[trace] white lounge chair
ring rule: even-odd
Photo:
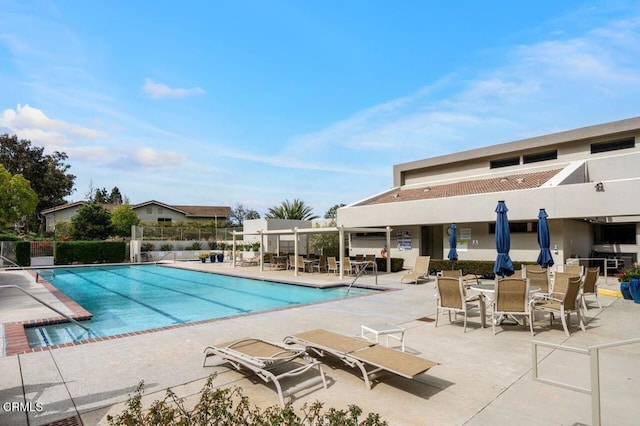
[[[415,261],[414,267],[412,271],[402,276],[400,281],[401,283],[405,280],[409,280],[415,282],[413,283],[418,284],[418,280],[422,279],[429,280],[429,272],[430,256],[418,256]]]
[[[211,346],[204,349],[205,357],[203,363],[203,367],[207,366],[206,362],[209,357],[216,356],[233,366],[238,372],[244,368],[251,371],[267,383],[274,382],[281,406],[285,407],[284,398],[300,390],[322,383],[326,390],[327,385],[324,373],[318,361],[308,356],[304,349],[287,348],[278,344],[259,339],[249,338],[244,338],[239,340]],[[306,373],[313,368],[317,369],[318,376],[311,375],[307,380],[283,391],[280,380],[284,378],[298,376]]]

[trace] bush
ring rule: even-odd
[[[200,250],[202,249],[202,245],[200,242],[196,241],[197,242],[194,242],[190,245],[185,248],[185,250]]]
[[[16,262],[19,266],[23,267],[31,265],[31,243],[26,241],[18,241],[15,246]]]
[[[58,265],[78,263],[86,264],[91,263],[118,263],[123,262],[126,258],[126,243],[121,241],[73,241],[69,242],[56,242],[54,263]]]
[[[171,251],[173,249],[173,245],[171,244],[162,244],[160,247],[160,251]]]
[[[21,241],[22,239],[16,235],[12,234],[0,234],[0,241]]]
[[[143,252],[147,252],[155,250],[154,249],[154,247],[153,243],[150,243],[146,242],[148,243],[143,243],[141,246],[141,251]]]
[[[487,279],[494,279],[495,275],[493,271],[495,263],[494,261],[483,261],[463,260],[455,261],[455,269],[461,269],[464,274],[475,274]],[[438,259],[431,259],[429,267],[429,273],[434,276],[438,271],[445,270],[451,270],[453,265],[451,261],[447,259],[442,260]],[[522,265],[526,265],[537,264],[534,262],[525,262],[513,261],[514,269],[522,269]]]
[[[391,258],[391,272],[397,272],[403,269],[404,262],[404,258]],[[376,258],[376,262],[378,271],[382,272],[386,272],[386,264],[387,266],[386,258]]]
[[[152,425],[268,425],[300,425],[319,426],[366,425],[370,426],[387,425],[388,423],[380,418],[379,414],[370,413],[361,421],[362,409],[354,405],[350,405],[347,410],[338,410],[331,408],[322,414],[323,403],[317,402],[302,407],[302,415],[297,414],[290,403],[283,408],[275,405],[264,410],[251,405],[249,398],[244,395],[241,388],[214,388],[213,384],[214,374],[208,378],[195,406],[190,410],[186,408],[184,399],[178,398],[172,390],[168,389],[164,399],[154,401],[148,410],[143,411],[141,400],[145,382],[140,382],[135,393],[128,398],[125,411],[116,417],[108,415],[107,420],[111,426]]]

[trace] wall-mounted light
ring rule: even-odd
[[[554,244],[553,251],[554,249],[554,254],[556,254],[557,256],[558,252],[558,245],[556,244]]]
[[[595,191],[598,192],[604,192],[604,186],[602,182],[599,182],[595,184]]]

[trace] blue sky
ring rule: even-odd
[[[133,204],[153,199],[172,204],[235,206],[239,203],[262,214],[286,199],[302,199],[321,217],[334,204],[355,202],[392,187],[392,166],[396,164],[640,115],[640,2],[636,1],[403,1],[183,1],[40,1],[0,0],[0,133],[16,134],[49,151],[67,152],[70,172],[76,175],[76,191],[69,201],[83,200],[89,188],[117,187]]]

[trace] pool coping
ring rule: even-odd
[[[335,302],[335,300],[326,300],[322,301],[306,303],[293,306],[285,306],[264,311],[239,314],[218,318],[214,318],[144,330],[92,338],[75,342],[70,342],[40,347],[30,348],[25,329],[35,327],[66,323],[70,323],[65,317],[61,316],[3,323],[4,328],[5,346],[4,356],[8,356],[38,352],[122,338],[208,323],[242,317],[314,305],[325,303]],[[72,311],[71,318],[78,321],[89,320],[94,316],[92,314],[41,276],[38,277],[38,269],[31,269],[26,271],[40,284],[70,310]],[[339,287],[348,287],[344,284],[334,284],[327,286],[316,285],[308,283],[262,279],[258,279],[246,276],[217,272],[195,271],[200,272],[254,280],[324,289]],[[367,285],[354,285],[354,288],[382,291],[398,291],[398,289]],[[128,266],[140,264],[102,264],[98,266]],[[372,293],[353,297],[365,297],[377,294]],[[90,267],[94,265],[71,265]],[[170,265],[156,265],[170,268]]]

